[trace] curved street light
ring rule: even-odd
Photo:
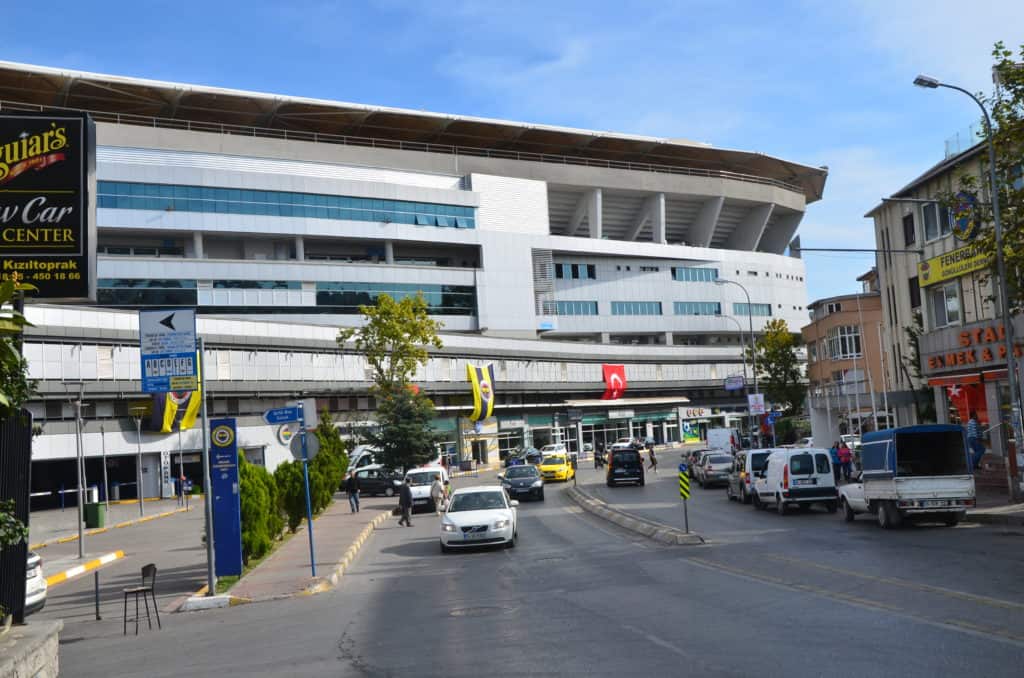
[[[1007,358],[1008,384],[1012,399],[1011,424],[1013,428],[1016,445],[1019,450],[1024,438],[1021,423],[1021,400],[1017,370],[1018,365],[1014,350],[1014,328],[1009,304],[1003,245],[1003,236],[994,145],[990,115],[983,103],[971,92],[961,87],[941,82],[937,79],[926,75],[918,75],[912,83],[917,86],[930,89],[943,88],[951,89],[962,93],[969,97],[982,111],[989,159],[989,176],[993,215],[996,252],[996,263],[999,280],[999,292],[1000,304],[1005,316],[1004,346]],[[1018,495],[1016,479],[1009,477],[1010,496],[1016,498]]]

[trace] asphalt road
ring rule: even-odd
[[[336,591],[316,596],[165,617],[164,630],[125,638],[113,631],[77,638],[66,633],[61,646],[62,675],[71,676],[478,676],[482,675],[635,676],[924,676],[949,675],[1019,676],[1024,658],[1024,598],[1018,581],[1024,554],[1024,535],[991,528],[918,528],[885,533],[867,520],[850,525],[823,512],[782,517],[727,502],[723,492],[696,489],[690,518],[711,538],[708,547],[667,547],[630,535],[578,510],[564,495],[564,487],[548,486],[547,502],[520,505],[520,542],[516,549],[440,554],[435,516],[415,516],[413,529],[387,522],[369,541]],[[673,473],[644,487],[614,489],[615,502],[656,515],[680,518]]]

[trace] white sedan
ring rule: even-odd
[[[489,486],[474,486],[459,489],[454,492],[441,521],[440,534],[440,548],[445,554],[454,548],[498,544],[511,548],[515,546],[517,535],[517,500],[509,500],[501,487]]]

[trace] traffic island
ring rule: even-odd
[[[705,543],[704,537],[694,532],[686,532],[677,528],[646,519],[613,507],[578,487],[571,487],[567,493],[569,498],[586,511],[625,529],[658,542],[669,545],[699,545]]]

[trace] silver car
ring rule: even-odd
[[[734,460],[731,455],[722,453],[716,453],[703,456],[699,465],[696,470],[698,484],[703,488],[716,484],[727,485],[730,471],[732,470]]]

